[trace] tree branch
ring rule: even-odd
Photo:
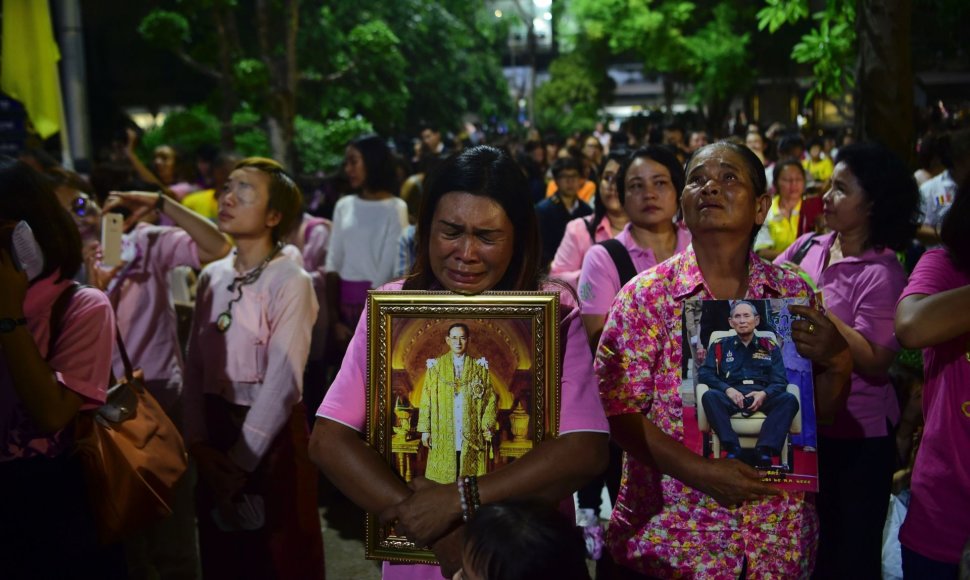
[[[223,81],[223,76],[219,71],[196,60],[181,47],[176,47],[171,50],[176,56],[191,68],[204,75],[218,81]]]

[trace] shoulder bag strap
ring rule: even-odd
[[[816,239],[819,234],[814,232],[809,238],[805,240],[802,244],[792,256],[790,262],[800,265],[801,261],[804,259],[812,245],[818,242]]]
[[[73,283],[62,291],[52,307],[50,321],[50,335],[48,344],[47,357],[49,358],[63,329],[64,318],[73,296],[81,289],[92,287],[77,283]],[[130,384],[133,379],[133,367],[129,358],[116,322],[115,326],[116,336],[116,342],[125,370],[126,377]],[[116,383],[112,371],[110,381],[111,386]]]
[[[636,270],[628,251],[621,242],[615,239],[609,239],[600,243],[608,252],[616,267],[619,277],[620,283],[620,287],[622,287],[637,274]]]

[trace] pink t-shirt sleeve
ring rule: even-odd
[[[854,321],[847,322],[870,342],[893,351],[898,351],[900,347],[894,333],[895,306],[906,285],[907,278],[904,269],[894,261],[888,268],[882,270],[882,275],[874,275],[868,282],[866,291],[861,293],[856,304]]]
[[[594,245],[588,251],[583,261],[582,272],[580,276],[578,291],[582,313],[588,315],[601,315],[605,317],[609,312],[616,294],[620,290],[619,283],[619,276],[615,265],[607,250],[599,245]]]
[[[964,285],[953,276],[956,270],[950,261],[945,249],[932,249],[923,254],[910,276],[909,281],[900,296],[899,301],[909,296],[918,294],[930,295]]]
[[[151,227],[146,230],[146,235],[140,238],[141,251],[147,255],[147,262],[154,268],[160,271],[166,271],[179,266],[187,266],[197,270],[200,268],[197,245],[188,233],[178,227]]]
[[[588,224],[584,218],[577,218],[567,224],[566,231],[554,257],[550,270],[550,277],[561,279],[576,290],[584,255],[591,245],[590,237],[586,228]]]
[[[317,416],[339,422],[359,432],[363,432],[366,424],[366,401],[367,329],[368,309],[366,304],[344,357],[340,368],[317,412]]]
[[[561,323],[568,325],[562,371],[561,401],[559,430],[560,434],[572,432],[589,431],[609,433],[609,428],[600,399],[596,379],[593,373],[592,356],[585,331],[581,322],[578,309],[574,309]]]
[[[53,348],[53,354],[47,356],[49,365],[55,372],[58,382],[83,397],[82,409],[94,408],[104,403],[110,374],[112,349],[115,337],[115,322],[113,310],[108,299],[101,291],[91,288],[80,288],[72,299],[70,308],[65,314],[62,330]]]

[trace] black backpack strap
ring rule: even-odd
[[[821,234],[816,233],[812,233],[810,237],[803,242],[802,244],[791,257],[791,262],[799,266],[802,261],[813,244],[817,243],[816,237]]]
[[[74,295],[83,286],[75,282],[73,282],[64,289],[55,301],[52,307],[49,322],[49,329],[50,333],[47,352],[47,359],[53,354],[54,348],[63,328],[64,318]]]
[[[608,252],[616,267],[619,277],[620,287],[622,287],[637,274],[636,270],[628,251],[621,242],[615,239],[609,239],[600,243]]]

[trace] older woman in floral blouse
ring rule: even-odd
[[[681,208],[694,242],[686,251],[639,275],[618,294],[600,341],[595,363],[603,403],[614,438],[625,451],[624,476],[606,541],[618,566],[615,577],[704,578],[775,575],[787,578],[808,577],[813,567],[818,528],[814,505],[801,493],[787,493],[762,482],[760,472],[734,459],[709,459],[694,453],[684,445],[683,405],[678,390],[681,380],[681,316],[686,298],[723,299],[786,297],[813,297],[808,285],[797,276],[758,258],[750,249],[753,237],[765,218],[770,201],[760,160],[746,147],[721,142],[699,149],[689,161]],[[852,368],[846,345],[831,322],[812,307],[791,308],[805,319],[794,323],[792,335],[801,353],[816,362],[819,413],[831,413]]]

